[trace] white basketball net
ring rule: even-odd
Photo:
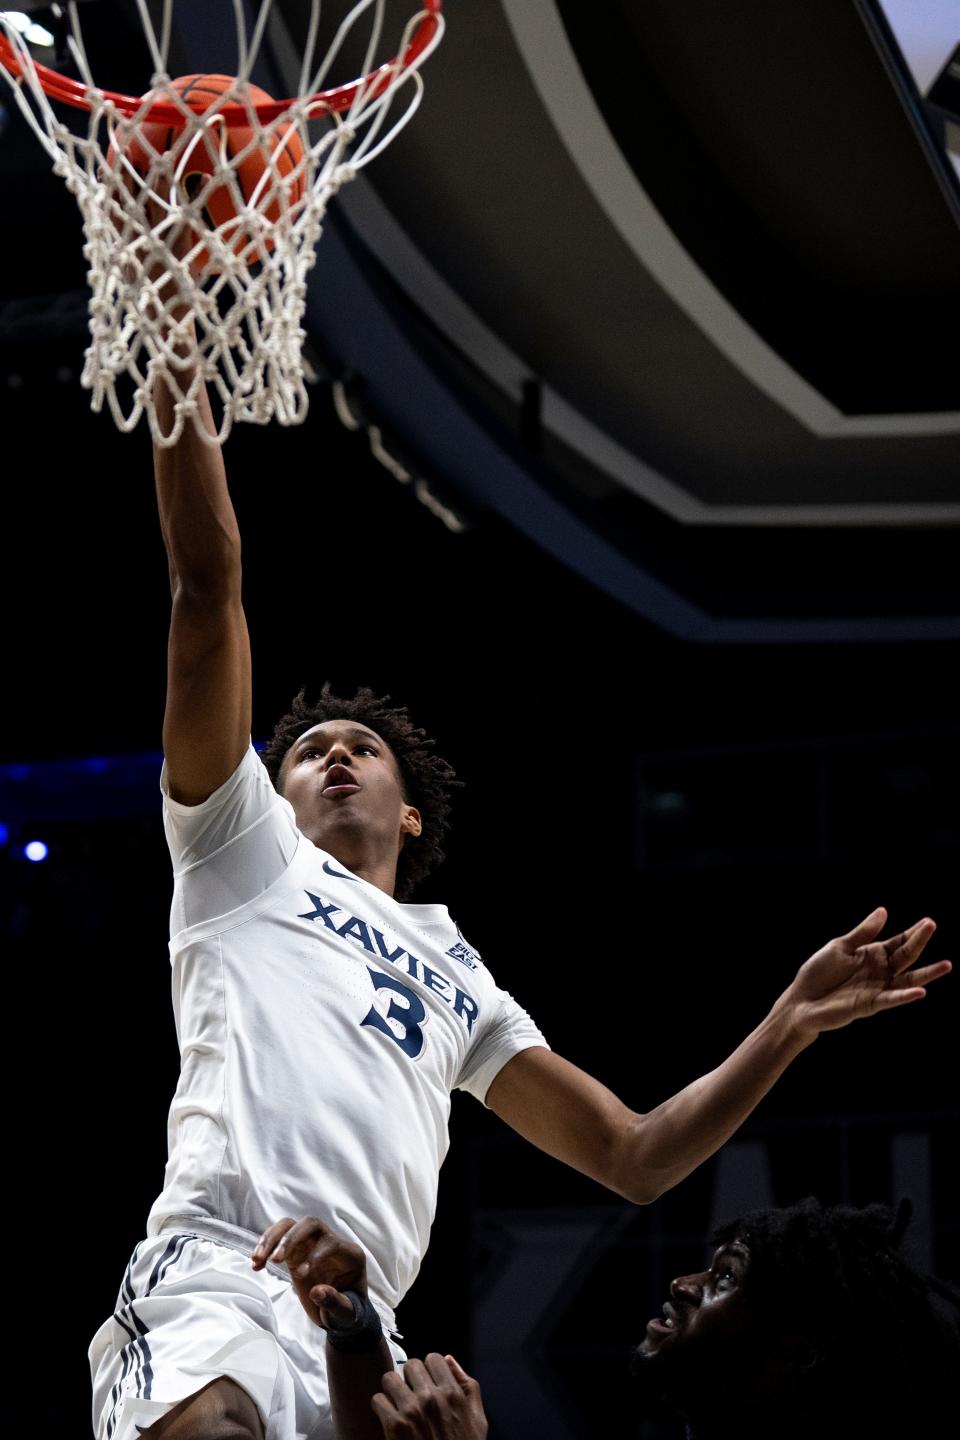
[[[371,76],[339,116],[316,98],[348,33],[365,14],[370,29],[363,75],[371,73],[383,31],[385,0],[360,0],[345,18],[326,57],[315,59],[321,0],[313,0],[298,99],[274,122],[260,122],[247,86],[274,0],[264,0],[250,39],[242,0],[233,0],[239,44],[239,81],[200,115],[173,90],[167,68],[174,0],[164,0],[158,34],[143,0],[136,0],[155,69],[151,91],[133,117],[126,117],[93,83],[83,45],[76,4],[70,3],[70,51],[91,93],[88,134],[79,138],[61,121],[42,87],[27,44],[8,19],[0,21],[22,64],[19,81],[1,67],[23,112],[81,207],[89,270],[91,339],[81,380],[98,412],[106,400],[120,430],[131,431],[145,414],[159,446],[173,446],[190,420],[210,444],[222,444],[235,422],[300,424],[308,408],[301,351],[307,283],[329,198],[386,147],[417,110],[424,87],[417,69],[440,41],[443,23],[414,63]],[[159,100],[177,106],[183,128],[149,121],[149,134],[163,133],[162,150],[144,139],[144,118]],[[231,155],[222,108],[239,104],[246,109],[247,141]],[[198,394],[205,382],[220,400],[215,435],[198,420]],[[174,400],[174,425],[164,434],[158,421],[153,393],[156,383],[166,383]],[[256,151],[263,157],[262,174],[245,196],[237,173]],[[423,13],[412,16],[392,53],[404,58]],[[218,226],[210,219],[211,208],[225,208],[233,215]],[[211,174],[195,175],[198,156]]]

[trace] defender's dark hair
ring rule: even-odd
[[[328,681],[316,702],[309,703],[303,688],[293,700],[289,712],[280,718],[261,758],[276,786],[284,758],[298,737],[313,726],[332,720],[356,721],[375,731],[389,746],[398,764],[404,801],[420,810],[423,831],[419,837],[407,836],[398,858],[396,898],[402,900],[444,859],[443,843],[448,830],[452,789],[460,785],[449,762],[432,752],[435,742],[413,723],[406,707],[389,705],[390,696],[377,697],[368,687],[359,688],[351,699],[334,696]]]
[[[960,1292],[948,1282],[920,1274],[897,1251],[911,1211],[906,1200],[896,1212],[880,1203],[865,1207],[825,1206],[812,1196],[788,1208],[756,1211],[721,1227],[712,1237],[715,1245],[741,1239],[751,1252],[742,1292],[766,1334],[802,1334],[811,1342],[815,1358],[807,1389],[808,1414],[816,1420],[820,1435],[926,1438],[936,1431],[936,1418],[960,1372]]]

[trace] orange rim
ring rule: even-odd
[[[339,87],[309,97],[319,108],[338,113],[349,108],[360,91],[369,88],[371,100],[384,91],[399,70],[405,70],[415,63],[434,38],[439,28],[442,0],[421,0],[425,12],[403,56],[386,63],[366,76]],[[78,109],[91,109],[91,88],[35,61],[35,67],[40,85],[50,98]],[[173,104],[160,101],[141,117],[141,122],[181,124],[184,116]],[[285,113],[292,105],[300,103],[303,97],[295,97],[252,106],[261,122],[269,123]],[[13,77],[20,77],[24,71],[17,52],[5,34],[0,31],[0,63]],[[134,115],[142,108],[143,98],[104,90],[98,92],[124,115]],[[226,105],[218,113],[227,125],[249,125],[249,110],[245,105]],[[208,107],[198,98],[197,105],[189,107],[202,114]]]

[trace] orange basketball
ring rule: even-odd
[[[202,215],[208,228],[217,229],[235,252],[242,253],[252,240],[239,215],[231,184],[226,181],[209,186],[210,177],[222,173],[228,165],[243,200],[272,223],[299,203],[304,193],[303,146],[295,125],[280,122],[263,131],[258,144],[253,144],[258,132],[249,127],[218,124],[181,142],[184,131],[181,127],[149,122],[141,125],[139,133],[156,152],[165,152],[175,146],[188,154],[185,163],[176,165],[183,200],[202,198]],[[197,74],[173,79],[172,88],[195,106],[198,98],[209,97],[203,109],[208,109],[237,83],[236,78],[217,74]],[[148,147],[135,137],[126,143],[125,156],[140,174],[147,176],[153,158]],[[261,240],[245,258],[250,265],[257,261],[261,247],[272,251],[275,242],[258,229]],[[270,104],[273,97],[251,83],[247,88],[252,104]],[[193,262],[196,270],[207,264],[209,272],[217,273],[206,250]],[[113,145],[108,160],[112,167],[116,158]],[[232,159],[251,147],[241,160]]]

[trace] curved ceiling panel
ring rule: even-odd
[[[596,141],[599,131],[569,126],[562,116],[578,112],[568,75],[573,51],[556,7],[504,3],[455,9],[444,46],[427,76],[427,95],[419,119],[340,202],[358,234],[444,336],[510,404],[519,404],[524,377],[541,383],[544,424],[571,459],[568,478],[624,486],[688,524],[942,522],[958,518],[956,414],[932,409],[914,413],[845,415],[757,333],[692,258],[643,192],[630,165],[600,121],[609,150],[587,157],[572,153]],[[941,289],[955,266],[960,296],[960,242],[925,154],[914,148],[909,178],[940,225]],[[630,221],[598,198],[604,187],[621,188],[634,207]],[[542,71],[550,56],[568,68],[552,80],[561,99],[547,106]],[[949,366],[933,364],[944,392],[960,387]],[[865,58],[887,83],[866,32],[860,29]],[[822,350],[833,350],[834,330],[820,332]],[[595,116],[601,114],[581,76],[579,83]],[[947,309],[942,305],[934,341],[940,340]]]
[[[620,0],[601,19],[570,0],[539,7],[503,0],[505,11],[543,103],[584,179],[627,244],[684,310],[755,385],[817,434],[924,434],[960,431],[957,384],[930,343],[960,291],[956,220],[960,206],[951,207],[946,162],[926,136],[911,124],[852,6],[817,0],[801,8],[742,2],[735,7],[656,0],[639,11]]]

